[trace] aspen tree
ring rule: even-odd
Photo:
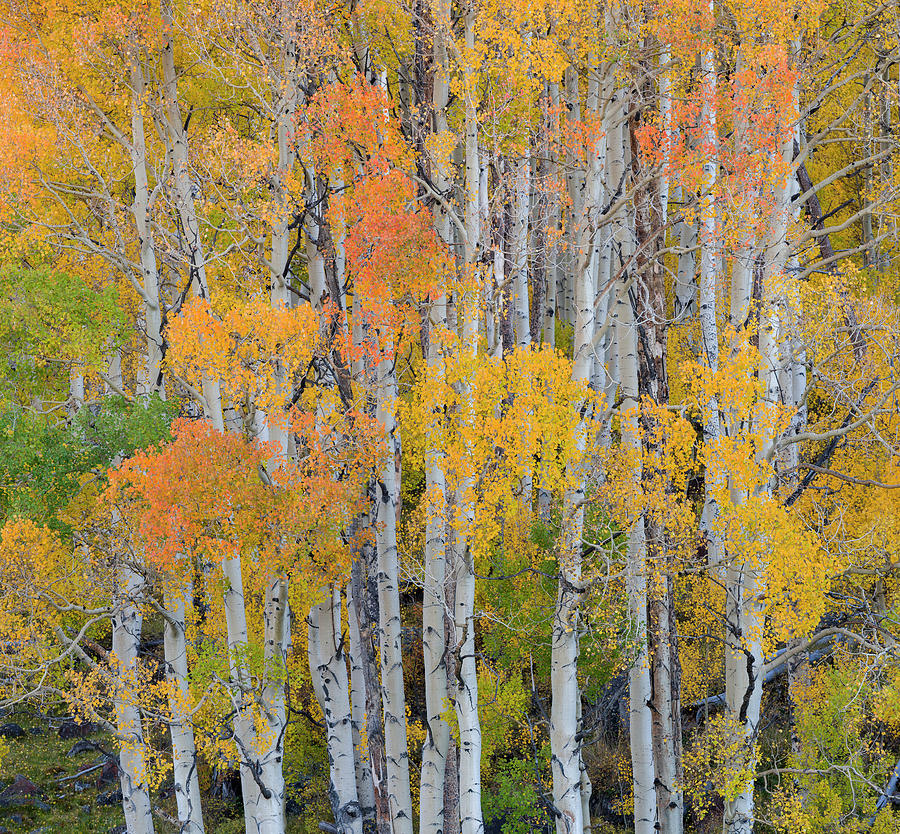
[[[464,478],[456,490],[456,505],[454,509],[453,567],[455,582],[454,634],[457,686],[453,697],[459,729],[459,813],[461,834],[482,834],[484,829],[481,787],[481,729],[478,708],[478,684],[475,647],[475,589],[473,536],[474,500],[472,478]],[[477,251],[481,238],[478,127],[475,97],[477,93],[472,63],[475,58],[475,11],[471,2],[464,11],[461,56],[464,117],[464,237],[462,262],[464,289],[459,299],[460,329],[459,349],[461,358],[468,364],[477,359],[478,333],[477,295],[472,285],[477,279]],[[462,403],[461,421],[472,421],[474,404],[469,381],[464,378],[460,384],[459,397]]]
[[[434,424],[426,457],[426,499],[428,503],[425,538],[423,605],[422,621],[425,698],[427,717],[427,735],[423,746],[420,785],[419,831],[437,834],[445,830],[444,788],[451,730],[443,715],[448,700],[446,612],[447,608],[445,593],[447,570],[446,516],[447,510],[445,460],[439,427]],[[452,36],[450,2],[439,0],[432,10],[434,28],[432,98],[435,137],[447,136],[449,130],[446,110],[449,98],[450,76],[450,59],[447,40]],[[434,416],[447,406],[440,399],[444,384],[443,361],[443,344],[447,338],[446,327],[447,290],[441,286],[427,308],[428,322],[426,372],[435,393]],[[436,231],[440,240],[450,243],[450,220],[443,208],[439,206],[434,209]],[[447,193],[450,182],[441,160],[434,164],[433,179],[435,187],[440,193]]]
[[[333,586],[330,599],[312,608],[308,618],[309,629],[308,646],[313,683],[326,722],[330,765],[330,780],[329,793],[338,830],[347,834],[360,834],[363,830],[363,818],[357,792],[357,783],[348,678],[341,621],[342,607],[339,586]]]

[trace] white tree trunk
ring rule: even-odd
[[[457,685],[454,699],[460,737],[459,750],[459,813],[461,834],[483,834],[484,827],[481,803],[481,761],[482,743],[478,701],[477,666],[475,652],[475,591],[474,556],[470,547],[474,517],[474,481],[467,476],[457,489],[457,523],[453,539],[453,552],[455,577],[455,642],[458,654]],[[475,98],[477,94],[471,70],[466,63],[463,86],[465,114],[465,230],[464,261],[467,269],[474,273],[481,218],[479,178],[479,156]],[[461,320],[461,350],[466,360],[477,356],[478,336],[477,294],[474,288],[458,299],[458,314]],[[469,380],[460,383],[461,421],[474,420],[474,404]],[[474,13],[469,9],[464,18],[464,37],[467,50],[474,50]]]
[[[262,691],[257,694],[247,665],[248,633],[240,556],[223,559],[222,569],[226,581],[225,596],[225,613],[231,677],[228,688],[235,707],[233,728],[239,759],[246,834],[284,834],[285,826],[284,807],[285,795],[281,761],[283,750],[283,731],[286,719],[282,685],[289,627],[285,584],[279,581],[270,582],[266,590],[265,612],[264,655],[266,667],[263,673]],[[266,682],[274,677],[277,684],[273,687]]]
[[[204,248],[195,203],[195,188],[190,175],[187,138],[178,99],[177,76],[174,59],[174,26],[172,10],[169,2],[164,2],[161,8],[163,22],[166,33],[162,54],[163,83],[162,88],[163,117],[171,156],[176,208],[180,219],[188,273],[194,295],[199,298],[209,299],[209,289],[206,276]],[[204,374],[202,381],[203,404],[207,417],[217,431],[224,431],[224,416],[222,406],[219,380],[211,378]]]
[[[581,586],[581,556],[584,519],[585,462],[569,463],[569,486],[564,497],[559,586],[554,614],[551,648],[551,687],[552,691],[550,736],[554,804],[561,814],[556,820],[557,834],[579,834],[590,824],[589,813],[585,816],[590,797],[582,794],[589,785],[582,763],[579,737],[580,697],[577,678],[579,619],[579,607],[583,590]],[[594,238],[602,200],[607,150],[606,132],[590,150],[587,168],[583,178],[569,174],[569,187],[578,191],[578,208],[573,236],[577,244],[573,256],[575,317],[573,383],[589,384],[593,375],[597,253]],[[600,83],[594,72],[589,83],[588,108],[594,115],[599,111]],[[577,433],[578,452],[586,449],[584,424],[591,415],[585,414]],[[577,87],[577,79],[567,81],[571,95]],[[576,188],[581,181],[584,189]]]
[[[647,648],[647,581],[645,524],[643,514],[633,519],[628,541],[626,572],[629,617],[636,646],[636,656],[629,673],[629,693],[630,741],[633,776],[635,834],[654,834],[658,823],[653,746],[650,663]],[[622,445],[634,458],[632,474],[633,489],[637,495],[641,489],[642,473],[641,459],[642,449],[638,393],[637,327],[626,281],[618,287],[616,302],[616,337],[619,353],[619,379],[621,387],[621,405]]]
[[[162,357],[162,315],[160,306],[157,263],[150,218],[151,198],[147,169],[145,132],[143,111],[145,91],[143,68],[137,56],[131,56],[131,117],[132,137],[129,149],[135,182],[135,189],[132,208],[138,240],[143,291],[142,300],[142,312],[146,334],[147,355],[142,383],[139,387],[140,394],[157,391],[164,396],[164,386],[161,373]]]
[[[186,631],[186,603],[193,593],[192,583],[186,579],[165,595],[164,602],[167,613],[164,624],[164,655],[167,681],[169,689],[170,729],[173,752],[173,775],[180,834],[203,834],[204,830],[201,793],[197,768],[197,757],[191,711],[191,696],[189,682]]]
[[[120,747],[119,758],[119,773],[125,819],[129,834],[152,834],[154,828],[150,795],[146,769],[147,765],[141,712],[138,706],[138,682],[136,678],[143,617],[140,607],[135,601],[145,581],[134,569],[124,563],[117,567],[119,597],[112,618],[112,661],[119,688],[114,697],[115,720]]]
[[[325,718],[330,769],[329,797],[333,811],[336,826],[341,834],[362,834],[363,822],[357,787],[352,718],[344,643],[341,632],[341,614],[342,606],[339,586],[333,586],[327,601],[314,607],[310,613],[308,634],[310,669],[314,682],[314,688]]]
[[[701,54],[701,124],[705,125],[704,141],[709,153],[703,164],[698,219],[699,272],[698,311],[701,344],[700,353],[701,362],[712,371],[717,371],[719,364],[719,334],[716,316],[717,294],[719,279],[719,258],[717,238],[718,204],[716,193],[718,170],[718,140],[715,98],[717,86],[715,55],[708,50]],[[722,546],[715,522],[719,512],[713,493],[714,488],[723,476],[719,462],[708,460],[706,468],[704,505],[701,518],[701,527],[706,539],[709,565],[716,571],[722,559]],[[712,396],[704,405],[703,422],[704,442],[707,446],[719,438],[721,431],[718,397]]]
[[[671,631],[670,607],[673,603],[670,577],[661,577],[662,587],[655,595],[651,604],[654,612],[655,632],[652,673],[655,710],[653,716],[654,757],[657,785],[657,797],[658,815],[661,834],[681,834],[683,827],[683,795],[679,779],[678,754],[680,746],[675,735],[681,731],[677,713],[679,705],[673,698],[673,668],[676,661],[672,649],[675,636]]]
[[[689,207],[694,198],[679,184],[674,190],[674,202],[679,205],[679,219],[674,223],[673,233],[678,249],[673,306],[675,322],[680,323],[690,318],[696,313],[697,297],[697,282],[696,278],[698,233],[698,218],[689,216]]]
[[[445,585],[446,571],[446,551],[445,528],[447,519],[445,457],[441,445],[439,431],[431,431],[426,442],[425,463],[427,514],[425,538],[423,604],[422,612],[424,676],[426,715],[426,736],[423,746],[420,779],[419,834],[441,834],[444,829],[444,787],[450,728],[443,716],[448,696],[445,658],[447,650]],[[430,391],[440,391],[444,383],[443,362],[441,346],[446,327],[446,295],[442,294],[430,304],[426,374]],[[449,91],[448,79],[436,77],[434,95],[436,119],[439,132],[447,129],[444,114]],[[449,5],[443,5],[444,14],[435,38],[435,59],[444,68],[447,64],[442,38],[449,27]],[[436,209],[435,224],[443,240],[449,240],[449,220],[443,211]],[[443,170],[437,169],[434,174],[436,184],[442,191],[448,186]],[[435,401],[433,419],[438,422],[443,403]]]
[[[629,673],[629,695],[630,739],[634,800],[634,822],[636,834],[649,834],[656,831],[657,812],[652,734],[651,685],[647,639],[647,594],[646,539],[643,514],[631,519],[625,572],[629,616],[636,645],[636,656]],[[620,385],[622,448],[633,456],[632,487],[636,495],[640,493],[642,481],[642,439],[639,409],[637,324],[630,292],[631,275],[625,274],[617,285],[613,309],[618,360],[618,381]],[[608,136],[609,148],[609,188],[617,188],[627,170],[629,153],[624,91],[616,93]],[[634,208],[630,203],[621,209],[614,218],[613,269],[627,263],[634,251],[634,218],[628,215]]]
[[[511,244],[512,263],[511,268],[512,278],[510,292],[510,314],[515,347],[527,347],[531,342],[528,276],[528,228],[530,185],[531,179],[530,172],[531,164],[530,155],[527,153],[516,158],[513,163],[514,181],[514,196],[512,209]]]
[[[387,785],[390,812],[395,834],[412,834],[412,810],[407,743],[406,713],[403,671],[401,614],[399,596],[399,572],[396,528],[399,498],[400,439],[396,419],[397,386],[392,357],[381,357],[376,370],[376,417],[385,430],[388,449],[380,465],[375,489],[378,580],[380,653]]]
[[[353,582],[347,584],[347,597],[351,702],[351,722],[358,801],[360,805],[360,811],[364,824],[374,819],[375,813],[375,796],[371,769],[368,755],[366,733],[366,688],[363,666],[363,648],[356,602],[353,595]]]
[[[726,631],[735,644],[733,658],[726,650],[726,683],[730,672],[736,683],[726,687],[726,711],[739,724],[748,748],[750,765],[755,767],[755,757],[752,753],[759,725],[763,683],[763,638],[765,631],[766,562],[758,558],[742,559],[736,556],[736,564],[729,567],[726,587],[727,611]],[[782,300],[773,281],[786,269],[788,256],[787,234],[790,209],[789,179],[774,188],[774,205],[763,252],[763,296],[761,300],[759,331],[759,377],[764,386],[765,398],[770,410],[774,409],[781,399],[779,376],[782,364],[778,349],[782,339],[780,321]],[[726,801],[723,822],[723,834],[752,834],[755,816],[754,780],[750,779],[733,799]],[[771,429],[772,420],[765,410],[755,428],[762,440],[757,455],[758,462],[766,460],[776,439]],[[793,134],[790,130],[782,145],[782,164],[789,169],[793,155]],[[771,482],[758,488],[759,494],[771,493]]]
[[[547,222],[549,235],[545,234],[546,256],[545,261],[546,289],[544,298],[542,331],[544,344],[555,347],[556,341],[555,336],[560,264],[558,233],[561,218],[560,201],[558,196],[551,187],[548,191],[549,204]],[[547,183],[555,185],[559,176],[559,166],[557,156],[555,137],[559,128],[558,114],[560,99],[559,83],[550,83],[548,90],[548,102],[551,118],[546,127],[548,134],[546,144],[548,151],[548,158],[546,166]]]

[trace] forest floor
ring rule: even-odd
[[[103,751],[111,752],[114,744],[109,736],[99,732],[71,738],[60,738],[60,721],[30,714],[11,714],[0,719],[0,731],[13,724],[24,732],[21,736],[5,735],[4,744],[10,749],[0,762],[0,834],[122,834],[125,830],[119,782],[109,758]],[[210,798],[205,810],[207,834],[242,834],[244,829],[239,800],[226,801]],[[175,817],[175,805],[170,782],[168,792],[165,782],[154,798],[154,804],[164,816]],[[287,834],[307,834],[308,825],[297,817],[288,819]],[[176,834],[178,827],[167,822],[163,815],[155,820],[156,834]],[[28,795],[29,783],[40,792]]]

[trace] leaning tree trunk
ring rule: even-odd
[[[175,203],[181,226],[181,242],[194,297],[209,299],[209,289],[207,281],[205,251],[195,204],[195,189],[191,179],[188,154],[188,139],[178,99],[177,78],[174,56],[174,23],[170,0],[166,0],[161,8],[164,29],[166,33],[162,53],[162,79],[161,92],[163,121],[171,156]],[[224,421],[219,380],[204,374],[202,380],[203,407],[206,415],[216,430],[224,432]]]

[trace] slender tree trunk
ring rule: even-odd
[[[459,813],[461,834],[483,834],[484,827],[481,803],[481,729],[478,705],[478,688],[475,646],[475,590],[474,557],[471,547],[474,519],[474,479],[467,475],[456,490],[456,528],[453,539],[453,551],[455,578],[455,632],[457,684],[454,699],[459,731]],[[459,296],[458,313],[461,320],[460,350],[467,361],[476,357],[478,344],[477,275],[476,253],[480,232],[481,207],[479,201],[480,187],[475,84],[471,69],[466,63],[463,76],[463,89],[465,120],[465,237],[463,261],[469,288]],[[460,382],[461,421],[474,420],[474,405],[470,383],[467,379]],[[464,17],[464,40],[469,54],[474,54],[474,13],[469,9]]]
[[[678,324],[695,316],[697,301],[697,282],[696,278],[698,235],[698,218],[695,211],[695,197],[680,185],[677,185],[674,192],[674,201],[678,205],[679,219],[674,223],[673,233],[678,249],[673,305],[674,319]]]
[[[581,559],[587,460],[579,460],[568,463],[567,481],[569,485],[564,496],[559,568],[560,572],[551,643],[551,728],[550,732],[554,805],[560,813],[556,820],[557,834],[579,834],[590,826],[589,810],[590,786],[581,758],[580,727],[580,694],[577,681],[579,610],[583,589],[581,583]],[[584,179],[569,174],[569,188],[578,192],[576,222],[573,234],[576,244],[574,260],[575,317],[573,383],[590,385],[594,369],[594,342],[597,262],[598,254],[594,239],[596,226],[602,206],[608,149],[608,130],[604,132],[590,150]],[[604,65],[592,73],[589,83],[587,109],[596,115],[608,99],[611,67]],[[578,453],[584,453],[586,446],[585,426],[591,415],[586,412],[577,433]],[[577,82],[570,67],[567,79],[570,96],[577,90]]]
[[[353,594],[353,581],[347,584],[346,590],[348,617],[351,717],[352,736],[357,792],[364,829],[374,826],[375,810],[375,799],[372,772],[368,758],[368,742],[366,736],[366,690],[362,656],[364,651],[355,600]]]
[[[131,56],[131,116],[132,138],[129,148],[135,181],[135,189],[132,208],[138,240],[143,289],[142,310],[146,335],[147,354],[143,384],[138,387],[142,393],[156,391],[164,396],[165,392],[161,369],[163,357],[162,316],[159,294],[157,263],[150,218],[151,198],[146,159],[146,144],[143,111],[145,92],[145,81],[142,66],[137,56]]]
[[[203,834],[204,828],[201,793],[197,768],[197,757],[190,706],[192,702],[190,692],[186,632],[186,612],[187,600],[193,597],[193,583],[187,578],[165,594],[164,602],[167,613],[164,624],[164,654],[167,682],[169,690],[170,728],[173,752],[173,774],[175,795],[181,834]]]
[[[546,250],[545,267],[545,289],[543,309],[543,343],[552,347],[556,344],[556,322],[560,265],[559,236],[561,218],[560,201],[555,189],[559,174],[559,166],[556,154],[556,138],[559,132],[559,114],[560,98],[559,85],[551,82],[548,86],[548,116],[545,128],[547,132],[547,160],[544,169],[545,181],[544,186],[548,199],[547,226],[549,233],[544,236]]]
[[[443,800],[444,814],[444,834],[460,834],[461,829],[460,818],[460,807],[459,752],[455,737],[451,734],[447,751]],[[447,576],[445,582],[445,596],[447,608],[445,614],[445,628],[448,634],[455,637],[456,564],[451,561],[447,567]],[[445,662],[448,693],[455,694],[458,670],[456,653],[449,650]],[[454,532],[452,526],[448,525],[448,534],[446,538],[448,555],[455,552]],[[455,505],[455,496],[448,496],[448,503]]]
[[[735,644],[737,657],[730,662],[726,655],[726,677],[731,664],[741,665],[732,672],[737,684],[726,688],[726,711],[740,727],[751,767],[756,764],[755,745],[759,726],[763,684],[763,638],[765,629],[766,561],[758,558],[738,560],[738,564],[729,570],[726,592],[729,608],[726,626],[728,634]],[[758,373],[765,390],[765,402],[771,405],[759,418],[759,424],[754,427],[761,437],[761,447],[757,452],[759,464],[768,459],[775,442],[771,412],[782,396],[779,385],[782,299],[774,282],[786,269],[788,254],[787,236],[790,207],[787,180],[774,188],[774,209],[770,218],[763,254],[762,298],[760,305],[759,341],[760,364]],[[735,797],[726,801],[723,823],[723,834],[752,834],[755,817],[754,781],[752,777]],[[781,163],[788,169],[793,159],[793,133],[787,130],[782,143]],[[759,493],[770,494],[772,485],[770,481],[759,488]]]
[[[129,834],[148,834],[154,831],[151,802],[146,770],[147,766],[142,718],[137,702],[138,694],[137,668],[143,616],[136,599],[144,585],[144,579],[134,568],[122,562],[117,568],[118,597],[112,619],[112,658],[119,688],[114,699],[115,721],[120,742],[119,773],[125,819]],[[136,54],[131,56],[131,142],[128,148],[134,169],[135,191],[132,207],[139,242],[143,290],[142,297],[142,315],[146,332],[147,355],[143,377],[138,388],[140,394],[164,393],[161,365],[163,357],[161,329],[162,322],[155,252],[150,224],[151,197],[147,169],[143,114],[144,84],[143,69]]]
[[[636,834],[654,833],[658,824],[655,783],[656,778],[652,744],[651,685],[647,640],[647,549],[644,515],[639,514],[631,519],[625,572],[629,614],[637,653],[629,673],[629,696],[630,738],[634,799],[634,821]],[[614,306],[621,406],[622,447],[630,456],[632,471],[632,485],[636,496],[640,493],[643,474],[640,418],[637,323],[630,289],[632,276],[626,273],[617,285]],[[620,90],[616,95],[614,121],[608,134],[610,146],[609,180],[611,185],[622,181],[632,149],[624,114],[625,95]],[[635,218],[628,215],[634,209],[629,205],[620,209],[614,221],[614,252],[620,268],[628,263],[634,250]]]
[[[147,779],[147,763],[141,713],[138,704],[138,653],[144,616],[136,600],[144,583],[143,577],[127,564],[122,563],[117,568],[119,594],[112,617],[112,660],[118,688],[114,697],[115,724],[120,741],[119,772],[125,818],[129,834],[152,834],[154,828],[149,785]]]
[[[232,555],[223,560],[222,567],[226,584],[224,601],[230,670],[229,692],[234,703],[233,736],[238,750],[246,834],[284,834],[284,782],[280,770],[283,737],[266,732],[279,723],[284,709],[283,700],[276,698],[274,705],[265,704],[258,716],[254,685],[246,665],[246,657],[249,643],[240,555]],[[273,668],[278,654],[283,654],[286,643],[284,632],[287,626],[286,601],[278,599],[273,603],[268,598],[274,589],[267,587],[267,614],[265,627],[265,642],[266,678],[279,671]],[[257,717],[263,726],[263,739],[257,731]],[[268,687],[260,694],[265,698]]]
[[[162,115],[170,151],[175,191],[174,195],[177,212],[179,216],[189,277],[195,297],[209,299],[209,289],[206,276],[204,247],[195,205],[195,189],[190,176],[187,137],[178,99],[177,76],[174,59],[174,27],[172,10],[168,0],[161,7],[163,25],[166,36],[162,52]],[[204,374],[202,381],[205,414],[217,431],[224,431],[224,420],[219,381]]]
[[[653,755],[659,831],[665,834],[681,834],[683,826],[683,800],[678,778],[678,760],[680,724],[675,705],[679,703],[677,637],[675,627],[672,566],[666,530],[660,518],[664,508],[651,507],[645,519],[647,571],[655,567],[649,593],[648,639],[651,668]],[[638,98],[629,130],[632,153],[632,169],[639,182],[635,195],[635,242],[638,248],[636,262],[642,291],[637,296],[637,324],[640,334],[638,349],[639,365],[638,389],[642,398],[657,406],[666,406],[670,397],[666,364],[668,326],[665,275],[661,252],[664,241],[664,197],[668,188],[667,176],[653,177],[643,170],[637,131],[643,116]],[[649,453],[648,458],[662,461],[661,435],[656,414],[648,408],[642,418],[644,432],[643,445]],[[642,472],[648,495],[658,488],[654,480],[666,475],[650,467]],[[645,100],[651,100],[652,92],[648,83],[642,92]],[[660,82],[660,97],[667,95],[664,75]],[[671,492],[667,482],[664,490]]]
[[[645,521],[642,514],[633,519],[628,539],[626,574],[629,616],[637,652],[629,673],[630,725],[630,739],[634,797],[634,822],[636,834],[652,834],[658,825],[651,711],[651,684],[647,640],[647,586]],[[633,458],[632,476],[636,493],[640,489],[642,474],[641,460],[642,450],[638,396],[637,336],[632,303],[626,288],[621,287],[616,300],[616,319],[621,395],[622,442]]]
[[[443,716],[448,697],[446,664],[447,648],[445,587],[446,565],[446,488],[445,457],[440,442],[440,421],[446,403],[436,399],[432,407],[432,423],[426,441],[425,464],[427,515],[425,537],[423,604],[422,615],[424,676],[426,719],[426,737],[423,744],[420,777],[419,834],[441,834],[444,830],[444,788],[450,728]],[[434,27],[432,97],[435,131],[439,136],[448,131],[446,110],[449,99],[449,58],[446,41],[450,35],[452,23],[449,2],[438,2],[433,9]],[[447,328],[447,295],[442,287],[427,308],[426,372],[429,392],[440,392],[444,381],[442,347]],[[438,205],[434,210],[434,224],[440,239],[449,245],[451,239],[450,220],[445,210]],[[450,182],[442,162],[435,162],[432,177],[437,189],[443,194],[449,190]]]
[[[396,419],[397,386],[392,356],[384,356],[378,361],[376,387],[377,419],[384,428],[387,441],[387,452],[380,465],[376,487],[376,526],[378,569],[379,629],[387,788],[394,834],[412,834],[412,806],[407,745],[406,715],[401,634],[401,613],[399,597],[399,571],[396,528],[399,500],[400,439]]]
[[[511,253],[512,262],[511,267],[512,278],[509,295],[510,303],[510,315],[515,346],[526,347],[531,343],[531,334],[529,312],[528,261],[528,233],[529,203],[531,180],[530,169],[532,164],[528,153],[515,158],[512,164],[513,178],[512,222],[510,231]]]
[[[365,696],[364,707],[365,721],[364,728],[373,796],[373,818],[376,834],[392,834],[391,808],[389,800],[382,706],[381,686],[379,682],[375,640],[379,621],[377,566],[376,549],[368,541],[363,541],[354,555],[351,571],[352,601],[359,629],[360,649],[358,656]]]
[[[426,738],[423,746],[420,789],[420,832],[438,834],[444,830],[443,800],[446,762],[451,730],[443,716],[448,697],[446,668],[447,640],[445,625],[446,604],[444,594],[446,567],[446,484],[443,455],[438,442],[431,442],[426,453],[426,497],[429,503],[426,529],[423,604],[423,651],[425,682],[426,724]],[[446,302],[432,304],[428,351],[428,376],[433,390],[440,390],[442,376],[439,337],[444,325]],[[441,403],[435,403],[435,412],[441,408]]]

